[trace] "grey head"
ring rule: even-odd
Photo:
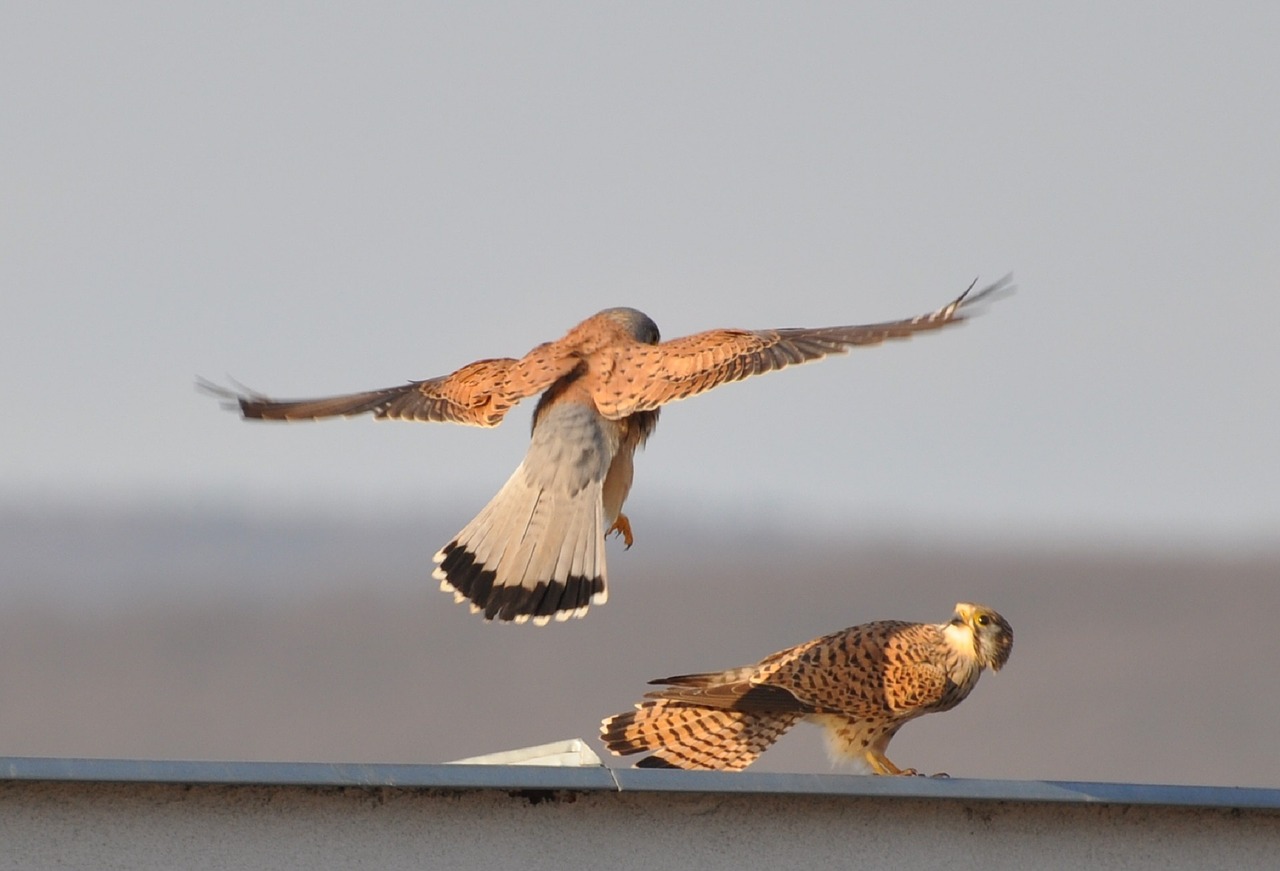
[[[660,341],[660,334],[657,325],[645,314],[633,308],[625,307],[608,308],[600,312],[599,316],[607,317],[628,331],[635,340],[642,343],[657,345]]]

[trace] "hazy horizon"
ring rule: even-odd
[[[997,608],[1014,624],[1015,648],[1007,669],[985,678],[957,710],[909,725],[891,747],[895,762],[955,776],[1273,786],[1280,781],[1280,758],[1271,751],[1280,702],[1270,690],[1280,645],[1271,625],[1280,609],[1280,552],[1244,554],[1009,547],[903,536],[856,541],[648,523],[632,551],[610,546],[611,600],[577,621],[540,628],[488,625],[438,591],[429,567],[439,537],[413,520],[350,523],[191,512],[144,516],[76,514],[22,521],[0,511],[0,697],[0,755],[100,756],[432,763],[573,737],[595,741],[599,720],[638,701],[648,680],[668,674],[734,666],[844,626],[876,619],[945,620],[956,600],[977,600]],[[831,771],[818,731],[803,727],[761,758],[754,771]]]

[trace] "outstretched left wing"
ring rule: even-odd
[[[602,415],[615,419],[699,394],[720,385],[845,352],[853,347],[879,344],[888,340],[906,338],[918,333],[936,330],[965,320],[965,310],[994,295],[1012,290],[1011,275],[973,294],[973,286],[939,310],[912,318],[875,324],[816,328],[792,328],[758,331],[724,329],[713,330],[633,350],[602,384],[595,398]]]

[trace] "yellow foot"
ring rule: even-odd
[[[864,756],[874,774],[892,776],[923,776],[915,768],[900,769],[882,753],[874,750],[867,750]]]
[[[634,538],[629,520],[626,515],[620,513],[612,525],[606,532],[606,536],[615,533],[620,534],[623,538],[626,549],[630,549],[634,542]]]

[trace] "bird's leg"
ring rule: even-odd
[[[863,756],[876,775],[903,776],[920,776],[916,769],[900,769],[882,753],[872,749],[868,749]]]
[[[606,536],[616,533],[622,536],[626,549],[628,549],[634,544],[634,539],[630,523],[628,518],[625,514],[619,513],[613,523],[606,532]]]

